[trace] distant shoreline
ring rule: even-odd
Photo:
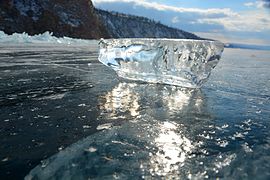
[[[270,46],[264,45],[257,45],[245,44],[231,43],[227,43],[229,44],[225,44],[225,48],[244,49],[260,50],[268,50],[268,51],[270,50]]]

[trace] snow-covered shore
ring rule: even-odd
[[[0,44],[16,44],[20,43],[31,44],[54,44],[73,45],[87,45],[95,43],[97,43],[97,40],[91,40],[77,39],[66,37],[62,37],[60,38],[53,36],[53,33],[47,31],[42,34],[35,35],[31,36],[26,33],[14,33],[11,35],[6,34],[2,31],[0,31]]]

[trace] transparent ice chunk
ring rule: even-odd
[[[224,46],[221,42],[216,41],[200,40],[176,39],[156,39],[138,38],[130,39],[101,39],[100,44],[99,61],[115,70],[120,77],[132,80],[146,81],[152,83],[161,83],[193,88],[199,88],[208,78],[211,72],[211,69],[215,67],[220,59]]]

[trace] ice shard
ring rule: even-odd
[[[201,40],[177,39],[160,39],[134,38],[128,38],[124,39],[101,39],[99,45],[100,49],[99,56],[99,61],[115,70],[120,77],[132,80],[136,80],[154,83],[170,84],[184,87],[197,88],[201,87],[204,82],[206,82],[210,75],[212,69],[216,66],[220,59],[224,48],[223,43],[217,41]]]

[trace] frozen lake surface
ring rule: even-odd
[[[141,83],[119,79],[114,72],[97,61],[98,53],[96,40],[88,45],[77,46],[73,45],[8,45],[0,44],[0,179],[18,179],[36,177],[40,179],[49,179],[53,177],[57,179],[99,179],[126,178],[146,179],[163,177],[170,178],[193,179],[197,178],[256,179],[270,179],[270,51],[258,51],[234,49],[226,49],[219,64],[213,71],[208,82],[199,90],[185,89],[172,86]]]

